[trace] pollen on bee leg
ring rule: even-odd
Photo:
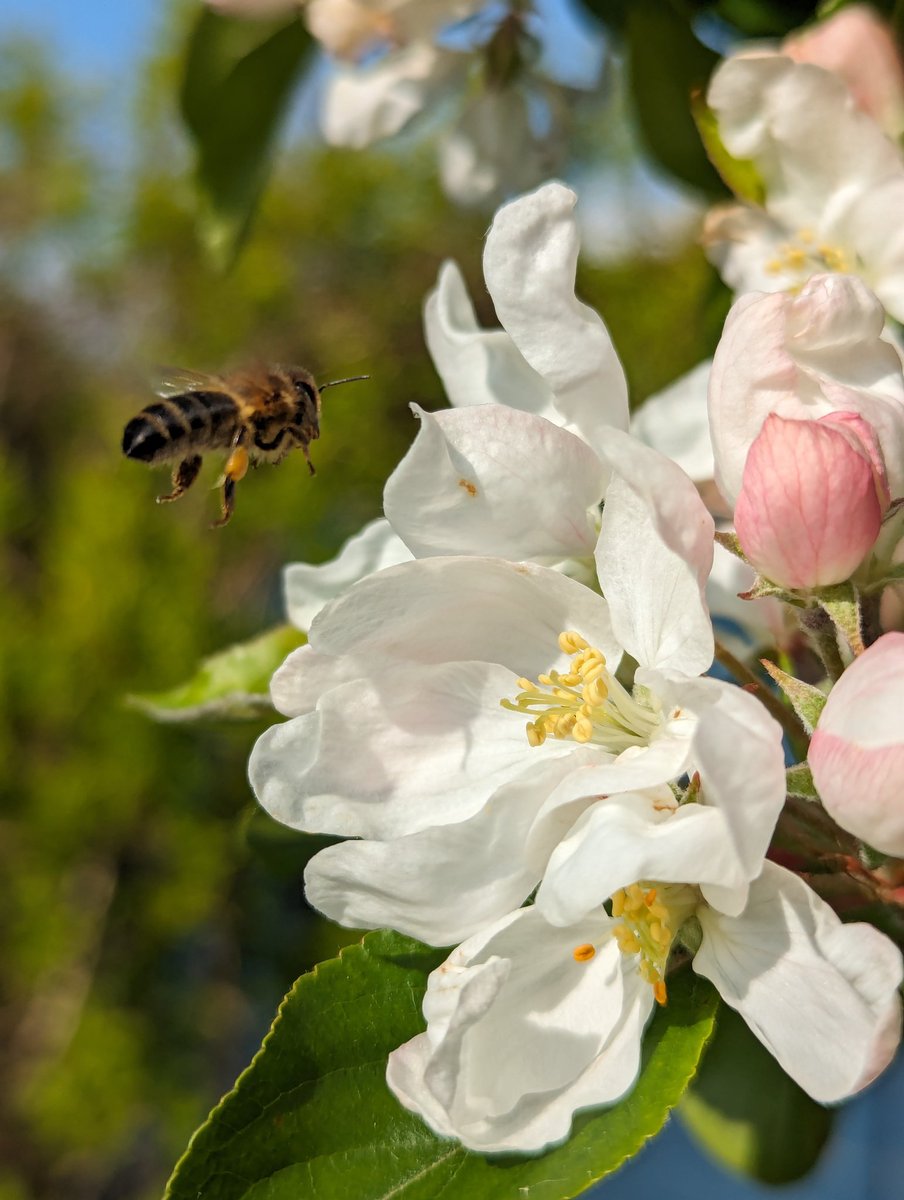
[[[572,952],[575,961],[580,962],[586,962],[591,960],[596,954],[596,949],[591,943],[583,943],[574,948]]]
[[[226,464],[225,471],[225,476],[235,481],[241,480],[247,472],[249,464],[249,458],[247,450],[243,446],[238,446],[232,452]]]

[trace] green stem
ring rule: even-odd
[[[798,760],[802,761],[806,759],[809,743],[807,733],[795,712],[775,693],[745,664],[730,652],[724,645],[716,640],[715,647],[715,657],[734,677],[745,689],[755,694],[783,729]]]

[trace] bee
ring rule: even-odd
[[[294,448],[301,448],[312,476],[315,472],[308,445],[320,435],[321,393],[328,387],[369,378],[363,375],[334,381],[318,387],[309,371],[299,367],[261,366],[219,376],[180,371],[169,373],[156,390],[160,399],[141,410],[125,427],[121,449],[127,457],[151,464],[174,461],[171,492],[157,497],[158,504],[179,499],[197,479],[202,463],[202,453],[214,450],[230,451],[219,485],[222,489],[222,514],[212,527],[225,526],[234,512],[236,483],[244,477],[250,464],[261,462],[277,463]]]

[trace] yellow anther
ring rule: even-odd
[[[574,739],[580,743],[584,744],[590,741],[593,736],[593,723],[586,717],[581,715],[574,723],[571,734]]]
[[[591,943],[584,943],[574,948],[573,953],[574,959],[578,962],[585,962],[589,961],[596,955],[596,948]]]
[[[546,731],[536,723],[531,722],[526,725],[528,743],[532,747],[537,747],[543,744],[546,739]]]
[[[614,935],[622,952],[628,954],[634,954],[641,952],[641,946],[636,936],[623,926],[614,929]]]
[[[596,706],[602,705],[608,697],[609,689],[603,677],[597,677],[590,682],[585,684],[582,690],[582,697],[587,705]]]
[[[622,916],[624,911],[626,897],[624,889],[619,889],[611,896],[612,910],[613,916],[617,918]]]
[[[657,893],[655,888],[650,888],[644,896],[644,902],[648,908],[654,904],[656,899]]]
[[[535,686],[531,680],[525,677],[522,677],[517,680],[517,685],[521,691],[529,691],[533,690]]]
[[[558,644],[560,649],[563,653],[572,654],[578,651],[588,649],[588,643],[580,634],[575,631],[563,631],[558,638]]]
[[[658,921],[655,920],[649,923],[649,933],[654,943],[662,945],[663,941],[663,925]]]
[[[552,686],[553,682],[553,677],[549,674],[540,674],[538,677],[538,683],[544,686],[548,687]]]
[[[785,269],[785,265],[780,259],[770,259],[765,265],[765,271],[770,274],[775,275],[782,273]]]
[[[657,1003],[661,1006],[665,1006],[667,1002],[667,987],[664,980],[657,980],[653,986],[654,997]]]

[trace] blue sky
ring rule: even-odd
[[[141,55],[158,26],[165,8],[161,0],[2,0],[0,7],[0,38],[16,33],[38,36],[59,53],[68,72],[85,81],[110,82],[123,73],[125,64]]]

